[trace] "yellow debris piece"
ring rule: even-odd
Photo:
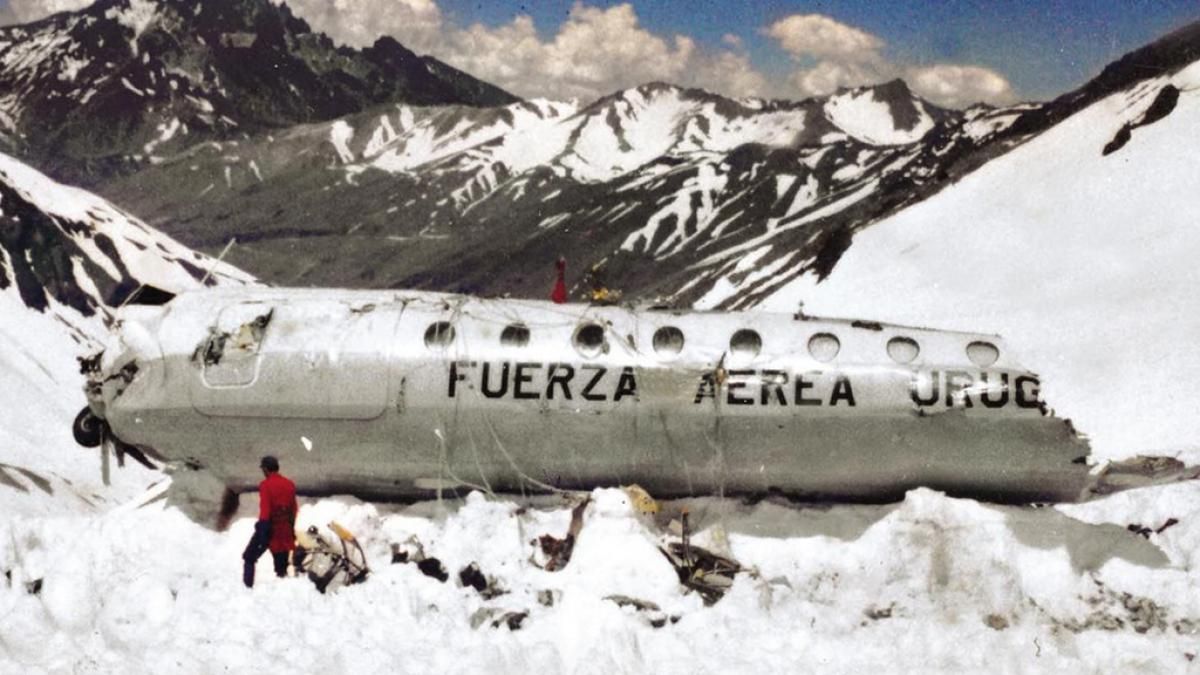
[[[633,506],[639,513],[648,515],[658,513],[660,509],[660,505],[656,502],[646,490],[639,485],[633,484],[622,488],[630,499]]]
[[[336,522],[330,522],[328,527],[332,530],[344,541],[349,542],[355,542],[355,537],[351,532]]]

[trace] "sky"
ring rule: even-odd
[[[600,0],[287,0],[295,12],[342,43],[363,47],[385,33],[421,53],[427,53],[522,96],[589,99],[648,81],[660,80],[709,89],[726,95],[796,98],[902,77],[919,94],[940,105],[961,107],[977,101],[1001,104],[1022,100],[1046,100],[1079,86],[1120,55],[1200,17],[1200,4],[1195,0],[938,0],[905,2],[765,0],[635,0],[620,2]],[[52,11],[85,5],[90,0],[0,0],[0,21],[33,20]]]

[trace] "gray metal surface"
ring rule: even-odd
[[[504,491],[540,491],[638,483],[657,496],[778,491],[800,497],[874,501],[892,499],[919,485],[997,501],[1077,500],[1087,483],[1087,444],[1040,402],[1037,377],[1021,368],[996,336],[774,314],[657,311],[407,292],[271,289],[258,288],[185,294],[162,308],[129,308],[97,378],[110,380],[91,395],[91,404],[123,442],[151,448],[168,459],[204,467],[236,490],[254,487],[260,455],[275,454],[303,492],[349,492],[366,496],[411,497],[457,486]],[[131,380],[110,377],[132,361],[138,370]]]

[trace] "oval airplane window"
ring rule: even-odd
[[[730,341],[730,351],[733,356],[748,359],[755,357],[760,353],[762,346],[762,339],[756,331],[748,329],[741,329],[734,333]]]
[[[665,358],[676,356],[680,353],[684,345],[684,336],[681,330],[672,326],[665,326],[660,328],[653,334],[653,348],[658,355]]]
[[[528,344],[530,337],[530,331],[526,326],[519,324],[513,324],[505,327],[502,332],[500,338],[502,345],[513,347],[523,347]]]
[[[894,337],[887,342],[887,353],[892,360],[898,363],[905,364],[910,363],[916,359],[920,352],[919,344],[914,340],[906,337]]]
[[[603,326],[595,323],[589,323],[581,326],[576,332],[573,339],[575,347],[580,354],[589,357],[593,357],[604,351],[605,345],[605,330]]]
[[[977,366],[983,368],[993,365],[999,358],[999,352],[997,347],[991,343],[983,341],[975,341],[968,344],[966,348],[967,355],[971,362]]]
[[[425,332],[424,339],[426,346],[432,349],[443,349],[453,342],[455,335],[454,327],[448,322],[442,321],[431,324]]]
[[[831,361],[836,357],[840,350],[840,341],[836,336],[828,333],[819,333],[813,335],[808,342],[808,350],[811,356],[820,363],[827,363]]]

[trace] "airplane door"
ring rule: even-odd
[[[257,377],[261,359],[262,340],[272,315],[272,304],[260,302],[247,302],[226,306],[220,311],[207,339],[197,349],[196,358],[201,362],[203,385],[213,388],[243,387],[252,385]]]
[[[234,304],[223,309],[196,353],[201,364],[201,376],[192,378],[191,398],[194,409],[211,416],[334,419],[372,419],[381,415],[388,406],[391,377],[390,363],[400,311],[400,306],[307,298]]]

